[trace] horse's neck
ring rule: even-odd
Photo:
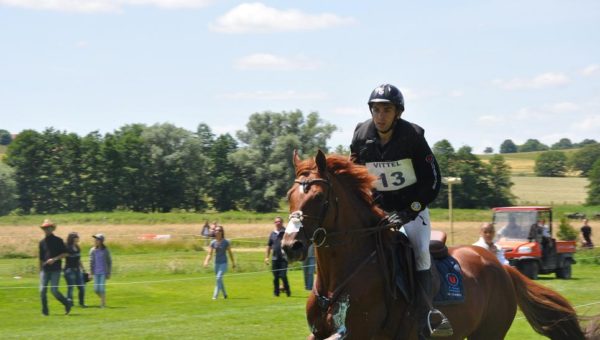
[[[334,290],[350,276],[354,274],[359,266],[365,266],[364,262],[369,260],[370,255],[375,251],[375,237],[373,233],[356,231],[360,229],[371,228],[376,226],[378,219],[370,210],[364,211],[360,209],[354,209],[340,210],[338,218],[336,222],[336,230],[352,231],[345,235],[345,239],[336,239],[335,244],[325,247],[318,248],[316,258],[320,285],[320,289],[330,292]],[[352,207],[346,202],[339,202],[341,206]]]

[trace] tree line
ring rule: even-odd
[[[96,131],[83,136],[49,128],[41,132],[25,130],[9,143],[6,155],[0,165],[0,215],[11,213],[20,214],[127,210],[140,212],[203,211],[210,209],[224,211],[241,209],[260,212],[271,212],[278,208],[295,176],[291,156],[296,148],[304,157],[313,156],[318,148],[328,153],[326,144],[337,126],[323,121],[316,111],[306,115],[297,110],[288,112],[265,112],[252,114],[243,130],[237,131],[235,139],[231,134],[216,135],[207,124],[201,123],[194,132],[167,123],[154,125],[132,124],[102,135]],[[432,145],[443,176],[462,177],[461,189],[454,192],[453,205],[460,208],[484,208],[511,204],[515,197],[511,194],[510,169],[502,155],[493,155],[488,162],[482,162],[467,145],[455,150],[446,139]],[[447,207],[447,186],[443,187],[432,207]],[[600,165],[589,170],[590,177],[600,177]],[[347,147],[338,146],[334,152],[348,154]],[[590,192],[600,191],[600,178]]]

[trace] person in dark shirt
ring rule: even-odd
[[[289,298],[291,294],[290,288],[287,276],[288,261],[284,253],[281,248],[281,244],[285,229],[283,226],[283,221],[281,217],[276,217],[274,222],[275,224],[275,228],[270,234],[266,251],[265,264],[269,265],[271,250],[272,252],[272,258],[271,267],[274,278],[273,282],[274,286],[274,296],[280,296],[280,290],[279,281],[281,280],[286,294]]]
[[[67,298],[72,305],[73,301],[73,291],[76,286],[78,290],[79,306],[85,307],[84,299],[85,291],[85,287],[83,277],[84,268],[81,261],[81,250],[79,246],[79,242],[80,238],[76,232],[70,232],[67,238],[67,255],[65,259],[64,276],[68,285],[67,292]]]
[[[594,245],[591,239],[592,230],[590,226],[589,227],[588,219],[584,219],[583,221],[583,225],[580,230],[581,232],[582,247],[587,248],[592,248],[595,246]]]
[[[63,304],[65,308],[65,314],[69,314],[72,305],[60,292],[58,288],[61,272],[61,261],[67,254],[67,250],[63,241],[60,237],[55,236],[53,233],[57,226],[50,220],[46,218],[40,227],[45,232],[45,238],[39,242],[40,280],[40,291],[42,306],[42,313],[47,316],[49,313],[47,297],[47,291],[49,283],[52,295]]]
[[[401,118],[405,108],[404,96],[396,86],[389,84],[382,84],[374,89],[369,96],[368,105],[371,118],[357,125],[350,147],[352,162],[365,166],[371,175],[376,177],[374,184],[374,195],[376,204],[386,212],[389,224],[404,232],[410,241],[415,256],[416,280],[419,287],[415,304],[419,330],[419,338],[451,336],[453,332],[449,320],[438,310],[433,307],[433,282],[429,249],[431,226],[428,205],[436,199],[440,189],[441,179],[439,166],[425,138],[424,128]]]

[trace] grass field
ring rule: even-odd
[[[517,204],[552,205],[558,204],[562,205],[569,204],[584,204],[587,196],[587,186],[589,182],[587,178],[575,177],[528,177],[512,176],[511,181],[515,184],[512,188],[512,192],[517,198]]]
[[[77,340],[97,335],[120,339],[212,338],[217,339],[242,339],[303,338],[308,332],[304,311],[307,294],[304,290],[299,264],[294,264],[289,274],[293,297],[272,297],[272,275],[263,262],[266,237],[271,228],[271,224],[230,224],[225,227],[227,238],[231,239],[238,268],[225,276],[225,283],[230,299],[210,300],[215,279],[211,269],[200,266],[206,254],[204,250],[205,241],[194,236],[195,229],[187,225],[71,225],[58,228],[57,233],[62,236],[72,230],[78,230],[82,236],[84,255],[91,245],[91,234],[100,230],[107,235],[107,243],[113,253],[114,274],[107,288],[107,309],[98,309],[98,299],[92,292],[89,284],[86,301],[90,308],[84,309],[75,307],[70,316],[64,316],[62,307],[53,297],[49,296],[51,316],[42,317],[37,287],[38,281],[36,258],[0,258],[0,308],[3,339],[58,338],[66,336]],[[543,275],[539,282],[555,289],[568,298],[582,315],[600,314],[600,286],[596,283],[600,272],[600,251],[577,253],[579,263],[573,267],[574,278],[570,280],[559,280]],[[0,226],[0,251],[14,243],[34,254],[36,243],[41,237],[41,232],[35,226]],[[519,313],[506,339],[541,339]],[[479,222],[455,222],[454,229],[457,243],[472,243],[475,239]],[[171,234],[172,239],[164,241],[141,241],[138,236],[146,233]],[[433,222],[436,227],[449,231],[448,222]],[[594,235],[594,240],[600,245],[599,235]],[[63,279],[61,291],[65,292]],[[87,255],[83,260],[87,267]]]
[[[304,311],[307,292],[303,290],[302,276],[300,270],[291,270],[289,274],[292,290],[292,297],[273,297],[271,291],[271,274],[262,263],[263,252],[234,252],[241,269],[225,275],[225,283],[230,299],[211,300],[214,278],[211,270],[199,267],[205,252],[184,253],[168,251],[138,254],[114,253],[115,272],[107,287],[107,309],[98,309],[98,298],[90,292],[92,286],[87,286],[86,302],[90,307],[85,309],[75,307],[69,316],[64,316],[62,306],[53,297],[49,296],[51,314],[47,317],[41,316],[37,285],[38,281],[33,259],[0,260],[0,311],[2,317],[2,339],[53,339],[67,337],[74,339],[85,339],[93,336],[108,337],[112,339],[164,339],[168,338],[191,339],[205,338],[218,339],[272,339],[277,338],[300,339],[308,334]],[[563,293],[576,307],[580,316],[600,313],[600,286],[596,283],[600,268],[597,264],[578,264],[573,267],[574,279],[565,281],[544,276],[539,282]],[[543,339],[530,328],[525,319],[519,313],[506,339]]]
[[[524,152],[516,153],[500,154],[505,159],[506,163],[511,166],[511,172],[513,176],[535,176],[534,168],[536,158],[543,152],[539,151],[533,152]],[[564,152],[568,159],[574,153],[580,149],[568,149],[559,151]],[[477,155],[481,160],[486,161],[493,156],[485,154],[483,155]],[[578,175],[575,173],[569,173],[568,175],[574,176]]]

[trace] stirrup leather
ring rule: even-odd
[[[429,332],[432,337],[447,337],[453,335],[453,329],[447,317],[439,310],[434,308],[434,309],[430,310],[427,316],[427,324]],[[431,319],[432,315],[435,315],[442,319],[439,325],[433,329],[431,325]]]

